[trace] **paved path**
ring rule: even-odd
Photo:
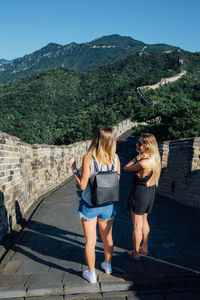
[[[0,298],[15,299],[57,300],[66,299],[100,299],[153,300],[200,299],[200,211],[179,204],[166,198],[158,196],[152,213],[149,217],[151,226],[150,243],[150,255],[136,262],[127,257],[127,250],[132,248],[131,235],[132,227],[130,214],[126,207],[127,198],[131,183],[131,175],[122,173],[120,202],[117,208],[117,215],[114,222],[113,236],[115,247],[113,261],[113,275],[105,275],[100,269],[100,264],[104,257],[102,244],[99,237],[99,232],[96,248],[96,267],[98,275],[98,284],[90,284],[81,277],[81,273],[86,267],[84,256],[84,239],[79,217],[76,213],[80,197],[80,192],[75,185],[73,178],[62,187],[44,199],[26,226],[21,237],[7,254],[1,264],[0,273]],[[123,166],[134,154],[134,140],[129,136],[125,134],[118,144],[118,152]]]

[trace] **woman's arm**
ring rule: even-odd
[[[134,158],[128,163],[126,165],[124,168],[125,171],[127,171],[127,167],[128,168],[133,165],[137,163],[140,158],[139,155]]]
[[[80,176],[79,172],[74,173],[75,179],[77,183],[81,190],[83,190],[87,187],[88,181],[90,177],[91,163],[91,159],[87,154],[83,157],[82,168],[82,173]],[[72,169],[76,169],[76,162],[74,158],[74,157],[70,159],[69,164]]]
[[[137,156],[127,164],[124,168],[125,171],[131,172],[140,171],[144,169],[144,160],[142,159],[146,159],[149,158],[149,155],[145,153],[144,153],[142,154],[141,154]]]
[[[140,161],[136,162],[135,162],[131,160],[124,168],[124,171],[131,172],[135,172],[143,170],[143,167]]]

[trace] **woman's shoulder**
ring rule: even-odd
[[[83,162],[86,163],[90,163],[91,165],[91,162],[92,158],[90,154],[86,153],[83,157]]]
[[[150,158],[140,158],[142,159],[138,160],[138,162],[143,168],[147,168],[151,167],[151,165]]]

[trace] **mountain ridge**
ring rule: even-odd
[[[1,59],[0,60],[0,65],[6,64],[9,63],[10,63],[14,60]]]
[[[61,45],[56,43],[50,43],[40,49],[37,50],[32,53],[16,59],[7,64],[3,64],[0,69],[0,83],[4,84],[20,78],[22,78],[33,75],[48,69],[56,67],[64,67],[76,71],[83,72],[111,63],[129,56],[138,52],[142,54],[154,52],[172,51],[180,48],[165,44],[154,44],[150,45],[127,36],[121,36],[117,34],[112,34],[114,35],[104,36],[88,42],[79,44],[74,42],[65,45]],[[145,51],[141,51],[145,47]]]

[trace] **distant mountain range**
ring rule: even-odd
[[[114,34],[114,35],[105,36],[86,43],[79,44],[75,43],[71,43],[64,46],[55,43],[51,43],[29,55],[25,55],[24,57],[18,58],[12,61],[8,61],[4,59],[0,59],[0,83],[4,84],[20,78],[22,78],[36,74],[48,69],[58,67],[62,67],[81,72],[83,72],[94,69],[100,66],[108,64],[127,57],[132,54],[138,53],[141,55],[147,55],[153,52],[169,52],[180,48],[165,44],[146,44],[140,41],[133,39],[130,37],[126,37]]]
[[[12,60],[0,59],[0,65],[7,64],[12,62]]]

